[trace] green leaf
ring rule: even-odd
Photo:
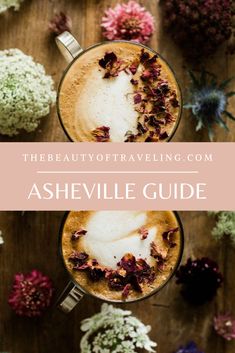
[[[207,73],[204,68],[201,72],[200,83],[202,86],[205,86],[206,84]]]
[[[213,131],[212,131],[211,127],[208,127],[208,135],[211,142],[213,141],[214,135]]]
[[[224,90],[229,83],[235,78],[233,77],[230,78],[224,81],[219,85],[219,89]]]
[[[223,114],[224,114],[229,118],[235,121],[235,117],[229,112],[228,111],[224,111]]]
[[[204,127],[204,125],[202,121],[203,120],[199,120],[196,127],[196,131],[198,131]]]
[[[219,117],[217,117],[216,122],[217,120],[218,124],[226,130],[229,131],[229,129],[225,122]]]
[[[226,97],[231,97],[235,95],[235,91],[231,91],[233,92],[228,92],[226,95]]]
[[[193,72],[190,70],[189,69],[189,74],[191,79],[194,86],[198,88],[201,86],[199,81],[197,79]]]

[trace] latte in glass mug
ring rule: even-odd
[[[118,41],[116,42],[104,42],[82,51],[71,63],[65,73],[60,84],[57,104],[59,116],[63,127],[70,139],[74,141],[105,142],[157,142],[168,141],[173,135],[178,125],[181,113],[181,96],[179,87],[172,70],[163,58],[147,47],[131,42]]]
[[[134,301],[148,296],[156,292],[166,284],[176,270],[182,254],[183,244],[183,233],[180,221],[176,213],[172,211],[71,211],[67,215],[62,228],[61,250],[65,266],[69,272],[74,283],[85,293],[91,294],[104,300],[119,302],[124,301]]]

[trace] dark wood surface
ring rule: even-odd
[[[0,228],[3,232],[5,243],[0,249],[0,352],[23,353],[74,353],[80,351],[79,346],[81,335],[79,328],[81,319],[90,316],[99,310],[101,302],[90,298],[85,298],[80,306],[67,316],[61,313],[53,306],[42,319],[36,320],[17,318],[6,304],[14,274],[18,272],[27,272],[34,268],[40,269],[52,278],[56,289],[54,301],[68,281],[68,276],[64,270],[58,254],[58,232],[63,213],[57,212],[27,212],[23,215],[19,212],[6,212],[0,214]],[[158,353],[172,353],[180,344],[184,344],[194,339],[205,353],[233,353],[235,349],[235,342],[225,342],[214,334],[212,320],[214,313],[222,311],[232,312],[235,316],[234,250],[228,243],[215,243],[210,234],[213,222],[205,212],[181,212],[186,238],[184,261],[190,256],[209,256],[218,261],[225,278],[224,284],[213,303],[197,308],[190,307],[182,299],[174,279],[157,295],[137,304],[125,305],[147,324],[152,325],[151,337],[158,342]],[[57,86],[61,75],[66,66],[55,45],[53,38],[49,35],[47,24],[54,12],[65,11],[73,18],[73,32],[84,48],[102,40],[99,24],[102,13],[107,6],[117,3],[116,1],[100,0],[26,0],[22,5],[19,14],[11,11],[0,16],[0,49],[12,48],[16,47],[33,56],[35,60],[45,65],[47,73],[52,75]],[[185,94],[188,83],[187,69],[191,66],[183,59],[180,49],[174,45],[168,35],[163,32],[161,15],[157,1],[141,1],[155,16],[157,30],[151,41],[150,46],[159,51],[169,62],[174,69]],[[21,135],[13,139],[1,137],[0,141],[67,141],[57,119],[55,107],[49,117],[44,119],[38,130],[34,133]],[[213,57],[207,59],[207,68],[215,73],[222,79],[232,76],[235,69],[234,56],[225,54],[227,47],[222,47]],[[179,128],[173,141],[208,141],[206,133],[194,133],[195,124],[188,115],[184,114]],[[228,122],[231,129],[229,135],[218,127],[215,141],[235,141],[235,124]],[[231,109],[235,114],[235,107],[231,105]]]

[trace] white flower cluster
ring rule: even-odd
[[[130,311],[126,311],[119,309],[107,304],[103,304],[102,307],[101,312],[89,318],[82,321],[81,330],[85,333],[80,343],[81,353],[136,353],[138,349],[143,349],[149,352],[155,352],[154,348],[157,344],[149,339],[148,333],[151,329],[151,326],[146,326],[139,320],[136,317],[132,316]]]
[[[14,7],[14,10],[19,10],[20,4],[20,3],[24,1],[22,0],[0,0],[0,13],[6,11],[8,8],[13,7]]]
[[[52,78],[46,75],[44,67],[40,64],[34,62],[32,57],[26,55],[18,49],[11,49],[0,51],[0,133],[11,136],[18,134],[22,130],[29,132],[34,131],[38,126],[41,118],[49,114],[51,103],[52,105],[55,101],[56,94],[54,90],[54,84]]]

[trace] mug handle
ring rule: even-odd
[[[67,31],[64,32],[55,38],[56,43],[61,53],[64,57],[69,64],[74,58],[80,54],[83,50],[80,45],[77,41],[73,36],[72,34]]]
[[[68,313],[74,309],[74,308],[80,301],[83,298],[84,294],[79,290],[80,289],[71,282],[69,282],[69,283],[61,295],[59,299],[64,296],[64,294],[68,291],[69,287],[73,286],[67,294],[65,298],[58,304],[58,308],[65,313]]]

